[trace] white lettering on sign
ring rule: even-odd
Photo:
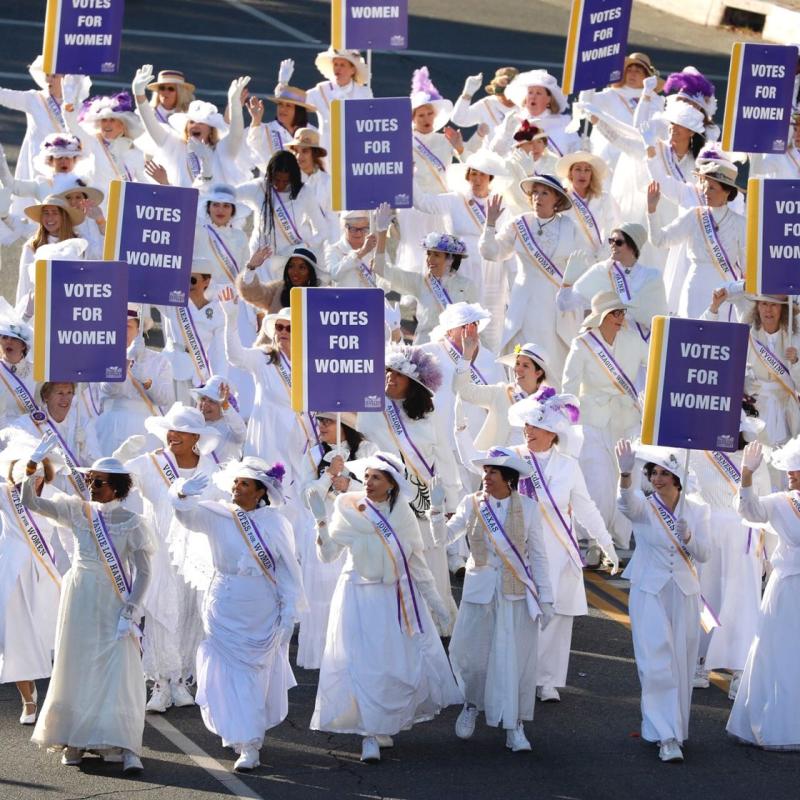
[[[99,10],[111,8],[111,0],[72,0],[72,7],[75,9],[95,9]]]
[[[619,54],[620,50],[620,43],[615,44],[591,49],[592,50],[583,50],[581,53],[581,62],[587,62],[610,57],[611,56]]]
[[[113,44],[113,36],[109,34],[96,34],[66,33],[64,36],[64,44],[72,46],[83,46],[108,47]]]
[[[731,401],[730,397],[714,395],[698,394],[678,392],[670,392],[670,403],[672,407],[679,408],[729,412],[731,408]]]
[[[354,325],[365,326],[369,324],[369,319],[367,311],[334,311],[326,310],[320,312],[320,322],[324,325]]]
[[[377,133],[396,132],[399,128],[398,118],[385,118],[383,119],[358,119],[355,123],[357,133]]]
[[[621,18],[622,14],[622,7],[616,7],[614,8],[608,9],[601,11],[594,12],[590,14],[590,20],[591,26]]]
[[[800,260],[800,245],[790,245],[769,245],[770,258],[777,259],[783,259]],[[785,226],[785,228],[789,227],[793,227],[796,229],[800,229],[800,223],[793,226]],[[784,235],[789,235],[788,233]]]
[[[761,78],[773,78],[782,79],[785,75],[785,65],[761,64],[753,64],[751,67],[751,73],[752,77]]]
[[[780,121],[784,119],[784,109],[776,107],[767,107],[746,105],[741,108],[743,119],[768,120],[773,120]]]
[[[373,359],[325,359],[315,358],[315,370],[317,373],[340,374],[369,374],[375,372]]]
[[[730,350],[729,346],[723,345],[716,345],[686,342],[681,342],[681,357],[686,358],[725,361],[729,360],[730,356]]]
[[[375,163],[369,162],[359,162],[350,164],[353,176],[390,175],[399,175],[404,174],[404,163],[401,161],[393,162],[379,162]]]
[[[112,288],[110,284],[97,284],[67,283],[63,285],[66,297],[85,298],[109,298],[112,294]]]
[[[350,6],[351,16],[355,19],[395,19],[400,17],[400,10],[398,6]]]
[[[800,201],[790,200],[776,200],[775,204],[777,213],[782,214],[796,214],[800,213]]]
[[[144,251],[135,251],[127,250],[124,260],[130,265],[149,267],[156,267],[168,269],[180,269],[182,264],[182,255],[159,253],[152,253]]]
[[[57,337],[59,345],[107,345],[111,346],[116,344],[116,331],[110,330],[101,331],[85,330],[70,330],[57,330]]]
[[[155,206],[151,206],[136,204],[135,208],[137,219],[154,220],[172,223],[179,223],[181,220],[181,208],[174,208]]]

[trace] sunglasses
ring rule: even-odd
[[[199,282],[199,278],[195,277],[197,276],[192,275],[190,279],[191,285],[195,285]],[[204,279],[208,277],[210,277],[210,275],[203,274],[200,276]]]
[[[625,316],[626,312],[624,309],[617,309],[610,312],[609,312],[611,316],[617,318]]]
[[[291,325],[287,324],[279,323],[275,323],[275,332],[291,332]]]
[[[619,247],[625,245],[626,241],[621,238],[610,238],[607,240],[610,245],[615,245]]]
[[[111,482],[110,481],[97,478],[95,478],[88,481],[88,486],[91,488],[102,488],[102,486],[107,485]]]

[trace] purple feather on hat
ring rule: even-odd
[[[279,483],[281,483],[286,471],[284,465],[280,462],[276,462],[265,474],[274,479]]]
[[[411,347],[410,360],[417,368],[417,373],[420,381],[433,393],[437,392],[441,385],[442,381],[442,374],[437,359],[431,354],[425,351],[420,347]]]
[[[545,386],[537,391],[533,396],[533,399],[540,403],[544,403],[545,402],[556,395],[556,391],[553,387]]]
[[[715,88],[711,82],[698,72],[688,71],[670,74],[664,85],[664,94],[670,94],[680,92],[693,96],[711,97],[715,95]]]
[[[440,100],[442,97],[438,90],[432,82],[429,73],[427,66],[423,66],[413,72],[411,86],[412,94],[418,92],[426,94],[431,101]]]
[[[718,149],[718,143],[711,143],[702,147],[698,153],[696,159],[718,160],[722,160],[727,158],[722,151]]]
[[[566,413],[570,420],[572,424],[576,424],[579,420],[580,414],[579,408],[573,404],[569,403],[565,403],[562,408]]]

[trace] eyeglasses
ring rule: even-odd
[[[346,225],[347,229],[354,232],[359,233],[365,233],[369,231],[369,226],[360,226]]]
[[[88,486],[92,488],[102,488],[102,486],[107,485],[111,482],[110,481],[97,478],[95,478],[88,481]]]
[[[278,332],[287,332],[287,333],[291,331],[291,325],[287,324],[279,323],[275,323],[275,331]]]
[[[621,238],[608,238],[608,244],[613,245],[620,247],[626,244],[625,240]]]
[[[615,309],[610,312],[609,311],[610,315],[617,318],[625,316],[625,312],[626,313],[625,309]]]

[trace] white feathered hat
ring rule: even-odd
[[[412,76],[411,91],[410,95],[412,112],[421,106],[429,104],[435,108],[435,116],[433,126],[434,130],[438,130],[444,126],[450,118],[453,108],[452,102],[442,97],[438,90],[431,80],[428,68],[424,66],[415,70]]]
[[[228,130],[228,126],[225,122],[223,115],[219,112],[217,106],[209,102],[200,100],[193,100],[189,105],[187,111],[174,113],[169,118],[169,123],[172,128],[183,135],[188,122],[202,123],[217,129],[220,137],[226,134]]]

